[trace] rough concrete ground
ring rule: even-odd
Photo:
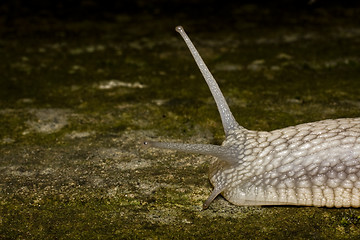
[[[237,4],[225,5],[216,9],[215,5],[199,12],[185,7],[200,5],[195,1],[189,1],[188,5],[168,6],[150,7],[139,3],[136,11],[111,11],[92,17],[59,16],[50,9],[40,14],[16,15],[8,18],[4,14],[0,19],[0,81],[2,86],[0,92],[0,239],[99,239],[112,238],[135,239],[195,238],[254,239],[320,239],[341,238],[354,239],[360,235],[360,213],[358,209],[337,209],[306,207],[237,207],[218,197],[207,210],[201,210],[201,204],[213,190],[206,175],[212,158],[153,149],[142,149],[141,144],[144,139],[198,143],[220,144],[223,138],[221,122],[209,91],[181,38],[173,29],[178,23],[184,26],[217,80],[238,122],[249,129],[269,130],[322,119],[360,116],[360,10],[359,6],[345,7],[337,5],[287,5]],[[1,9],[6,13],[10,11],[4,4]]]

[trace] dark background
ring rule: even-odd
[[[280,13],[290,11],[300,11],[325,7],[334,8],[352,8],[360,5],[359,1],[318,0],[311,2],[304,0],[247,1],[236,1],[196,0],[175,0],[171,1],[161,0],[154,0],[150,1],[140,0],[134,0],[112,1],[106,0],[102,1],[98,0],[57,0],[53,1],[39,0],[30,1],[22,0],[6,0],[0,2],[0,10],[1,18],[6,21],[10,22],[17,18],[21,18],[31,16],[78,20],[85,19],[109,19],[114,14],[124,13],[131,14],[148,13],[156,15],[170,15],[181,12],[191,13],[193,17],[210,17],[216,15],[224,17],[228,17],[228,12],[237,6],[247,4],[254,4],[275,9]]]

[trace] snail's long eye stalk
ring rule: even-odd
[[[239,161],[236,156],[237,156],[237,152],[232,148],[228,148],[223,146],[207,144],[194,144],[176,143],[160,142],[146,141],[143,143],[145,147],[151,147],[164,149],[175,150],[183,152],[199,154],[209,155],[217,157],[231,165],[235,165],[239,163]]]
[[[219,87],[214,78],[210,72],[196,49],[182,27],[176,27],[176,31],[180,33],[191,52],[197,64],[209,87],[217,105],[219,112],[220,113],[226,136],[230,135],[229,134],[230,130],[242,128],[238,124],[234,118],[222,93]],[[237,156],[237,151],[233,148],[229,148],[222,146],[206,144],[192,144],[172,143],[168,143],[147,141],[143,143],[145,147],[151,147],[174,150],[191,153],[203,154],[215,156],[231,165],[235,165],[239,163],[239,161],[236,156]]]
[[[239,127],[238,123],[233,116],[227,103],[216,81],[207,67],[197,50],[184,30],[182,26],[178,26],[174,29],[181,35],[189,49],[203,76],[205,80],[208,85],[211,92],[217,105],[218,110],[220,114],[226,137],[229,135],[229,131]]]

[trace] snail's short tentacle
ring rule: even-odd
[[[203,208],[204,210],[208,208],[211,203],[220,193],[224,191],[225,187],[226,186],[222,186],[215,188],[207,199],[203,204]]]

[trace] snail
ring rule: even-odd
[[[203,205],[204,209],[208,208],[211,202],[220,194],[231,203],[242,206],[277,205],[294,205],[324,207],[360,207],[360,118],[331,119],[297,125],[271,131],[256,131],[248,130],[238,124],[233,115],[217,83],[189,38],[181,26],[177,26],[176,31],[180,33],[197,64],[210,89],[219,111],[226,138],[221,145],[172,143],[147,141],[142,144],[148,147],[176,150],[189,153],[203,154],[215,156],[216,160],[210,168],[209,177],[214,189]]]

